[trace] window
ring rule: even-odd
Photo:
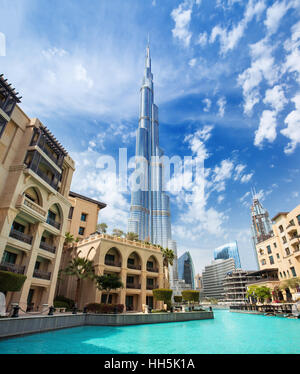
[[[277,244],[275,243],[273,243],[275,249],[276,247],[277,249]]]
[[[266,264],[266,260],[264,258],[262,261],[261,259],[261,264],[264,265]]]
[[[264,253],[264,250],[263,249],[259,249],[260,256],[261,255],[265,254]]]
[[[154,282],[155,281],[151,278],[147,278],[147,285],[152,286],[153,286]]]
[[[20,232],[24,233],[25,229],[25,226],[21,224],[17,223],[19,222],[14,222],[12,226],[13,229]]]
[[[34,270],[39,270],[41,262],[37,261],[36,261]]]
[[[7,123],[7,120],[5,119],[1,116],[0,117],[0,138],[2,134],[3,133]]]
[[[290,252],[289,248],[285,248],[286,254],[288,257],[290,254]]]
[[[134,258],[128,258],[128,264],[133,265],[134,265]]]
[[[81,216],[81,221],[82,221],[86,222],[87,218],[87,214],[86,213],[82,213]]]
[[[110,262],[114,262],[115,258],[115,256],[111,254],[107,254],[105,257],[105,260]]]
[[[300,224],[300,215],[299,215],[296,217],[298,221],[299,226]]]
[[[284,278],[286,278],[286,274],[284,270],[283,272]]]
[[[285,236],[284,237],[283,235],[282,240],[284,244],[287,243],[287,240]]]
[[[288,277],[290,277],[290,274],[288,269],[287,272]]]
[[[134,277],[132,276],[127,276],[127,283],[132,284],[134,283]]]
[[[280,276],[282,279],[282,273],[280,271]]]
[[[276,256],[279,260],[280,256],[277,252]]]
[[[85,228],[83,227],[79,227],[78,235],[79,233],[79,235],[83,235],[85,230]]]
[[[152,269],[153,267],[153,262],[148,261],[147,263],[147,267]]]
[[[55,213],[50,210],[48,212],[48,218],[53,219],[51,220],[55,221],[56,215],[56,213]]]
[[[4,251],[2,262],[13,264],[17,263],[16,262],[17,254],[12,253],[7,251]]]
[[[274,262],[273,256],[269,256],[270,263],[271,265],[275,263]]]
[[[270,245],[269,246],[268,244],[267,249],[268,254],[272,253]]]
[[[72,219],[74,210],[74,207],[70,207],[68,218],[68,219]]]
[[[282,233],[284,230],[283,231],[283,226],[281,225],[278,227],[280,232]]]

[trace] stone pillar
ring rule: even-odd
[[[127,272],[127,268],[122,267],[121,269],[121,273],[120,274],[121,280],[124,286],[125,287],[121,289],[120,294],[120,304],[123,304],[124,306],[124,312],[126,309],[126,288]]]
[[[142,310],[142,305],[145,304],[146,304],[146,288],[147,282],[146,277],[147,273],[144,269],[143,271],[142,269],[140,277],[141,289],[140,301],[139,310]]]

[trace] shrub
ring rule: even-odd
[[[163,309],[161,310],[152,310],[151,313],[167,313],[167,311]]]
[[[57,302],[63,302],[67,304],[67,309],[73,309],[75,304],[74,300],[73,300],[61,295],[60,295],[56,296],[56,297],[54,301],[54,303]]]
[[[6,292],[10,291],[11,292],[15,292],[20,291],[27,277],[25,275],[21,274],[17,274],[12,272],[4,271],[0,270],[0,292]]]
[[[182,296],[174,296],[174,301],[177,302],[182,302]]]
[[[122,304],[113,304],[95,303],[91,303],[87,305],[86,304],[87,311],[90,312],[95,313],[114,314],[115,312],[115,307],[117,311],[117,313],[122,313],[124,309],[124,305]]]
[[[53,306],[56,308],[64,308],[68,309],[69,308],[69,304],[65,302],[61,301],[54,301]]]
[[[199,291],[191,290],[187,290],[185,291],[181,291],[183,300],[188,301],[198,302],[199,300]]]

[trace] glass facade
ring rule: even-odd
[[[133,232],[138,234],[140,240],[144,240],[149,241],[154,244],[158,244],[166,248],[171,239],[170,205],[169,197],[163,190],[162,182],[163,178],[163,164],[162,160],[163,152],[159,145],[159,135],[158,108],[154,103],[153,76],[151,70],[151,65],[150,50],[148,45],[146,56],[145,71],[142,84],[140,91],[140,110],[139,125],[136,134],[136,153],[135,178],[134,182],[136,187],[131,191],[131,200],[130,217],[128,221],[128,232]]]
[[[191,256],[189,252],[185,252],[183,255],[178,258],[178,279],[183,280],[186,282],[184,283],[191,285],[192,289],[195,289],[195,275],[193,262]]]
[[[228,243],[223,245],[219,247],[214,250],[214,260],[222,259],[226,259],[233,258],[235,262],[235,265],[237,269],[241,269],[241,265],[240,260],[237,243],[236,241],[234,242]]]

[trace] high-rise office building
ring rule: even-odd
[[[128,223],[128,231],[137,233],[140,240],[144,240],[149,241],[154,244],[159,244],[165,248],[174,244],[171,240],[171,229],[170,214],[169,197],[163,190],[163,162],[161,158],[163,152],[159,145],[159,133],[158,108],[154,103],[153,78],[151,67],[150,49],[148,44],[146,52],[146,57],[145,70],[141,89],[140,90],[140,110],[139,125],[136,134],[136,162],[135,171],[137,178],[135,179],[136,187],[132,187],[131,200],[130,217]]]
[[[252,193],[253,201],[251,208],[251,221],[252,219],[251,225],[252,237],[254,253],[258,269],[259,266],[256,249],[257,244],[264,241],[273,236],[272,223],[267,210],[263,208],[257,197],[255,191]]]
[[[186,284],[190,285],[192,289],[195,289],[195,275],[193,262],[191,256],[189,252],[185,252],[183,255],[178,258],[178,279],[180,280],[184,280]]]
[[[203,288],[203,296],[208,298],[225,299],[224,280],[227,274],[232,272],[236,270],[235,267],[235,262],[233,258],[228,259],[222,259],[214,260],[211,265],[205,266],[205,270],[202,272]]]
[[[214,250],[214,258],[215,260],[220,259],[227,259],[232,258],[234,259],[236,268],[240,269],[241,268],[241,264],[239,254],[237,243],[236,241],[222,245]]]

